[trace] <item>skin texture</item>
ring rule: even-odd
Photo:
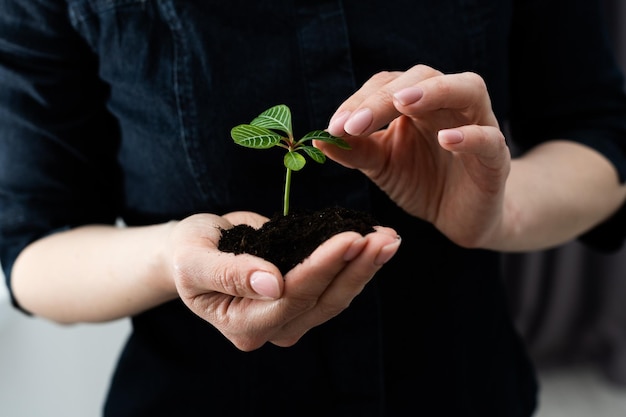
[[[266,218],[251,212],[235,212],[222,217],[210,214],[198,214],[177,222],[145,227],[123,228],[104,226],[87,226],[51,235],[32,244],[23,251],[16,262],[13,273],[15,295],[23,307],[35,314],[62,323],[107,321],[135,314],[178,297],[195,313],[215,326],[239,349],[247,351],[258,348],[268,341],[281,346],[293,345],[310,329],[330,319],[347,307],[374,275],[396,253],[401,241],[394,230],[382,227],[364,237],[352,231],[336,235],[321,245],[307,260],[290,271],[283,277],[274,265],[260,258],[245,254],[235,255],[218,251],[219,228],[227,228],[243,222],[258,227]]]
[[[342,136],[353,146],[349,152],[320,142],[315,144],[331,158],[345,166],[361,170],[407,212],[434,224],[443,233],[460,246],[508,251],[539,249],[563,243],[612,214],[626,199],[626,187],[619,184],[615,170],[605,158],[589,148],[560,138],[543,144],[513,161],[494,115],[485,83],[477,74],[468,73],[446,75],[426,66],[416,66],[405,72],[384,72],[374,76],[340,106],[327,128],[331,134]],[[28,246],[16,260],[12,275],[15,297],[27,311],[60,322],[104,321],[132,315],[179,297],[196,314],[209,322],[241,350],[253,350],[268,342],[281,346],[293,345],[309,330],[343,311],[401,244],[395,231],[386,227],[364,236],[349,231],[335,236],[320,246],[307,260],[282,276],[274,264],[250,255],[236,255],[218,252],[219,229],[242,223],[258,226],[268,219],[248,211],[224,215],[198,214],[177,222],[144,227],[87,226],[51,235]]]
[[[451,240],[464,247],[512,251],[535,250],[550,247],[571,239],[614,213],[624,202],[626,187],[619,184],[615,169],[606,158],[588,147],[560,138],[544,143],[517,159],[512,160],[503,134],[499,128],[484,81],[475,73],[443,74],[430,67],[418,65],[405,72],[383,72],[374,76],[341,105],[331,120],[328,129],[331,134],[343,136],[354,148],[347,152],[319,142],[315,144],[331,158],[345,166],[361,170],[407,212],[432,223]]]

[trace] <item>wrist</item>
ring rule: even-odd
[[[153,276],[156,280],[156,288],[163,296],[165,302],[179,297],[174,277],[173,251],[172,236],[178,221],[170,221],[168,222],[154,226],[158,235],[153,241],[156,245],[153,249],[154,253]]]

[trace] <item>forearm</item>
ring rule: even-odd
[[[626,197],[626,186],[619,184],[615,169],[606,158],[586,146],[567,141],[554,141],[539,146],[522,157],[512,161],[511,171],[506,187],[503,223],[504,232],[492,248],[506,251],[537,250],[565,243],[609,217],[623,204]]]
[[[87,226],[51,235],[33,243],[22,251],[12,270],[12,285],[15,297],[22,307],[36,315],[63,323],[107,321],[135,314],[172,299],[178,296],[166,261],[166,244],[173,222],[155,226],[124,228],[109,226]]]

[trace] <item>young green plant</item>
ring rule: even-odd
[[[341,138],[334,136],[323,130],[315,130],[308,133],[297,141],[293,135],[291,112],[287,105],[277,105],[266,110],[248,124],[241,124],[231,129],[231,136],[235,143],[246,147],[258,149],[267,149],[278,146],[287,150],[283,160],[286,171],[283,206],[283,213],[286,217],[289,212],[289,204],[292,172],[301,170],[306,165],[306,158],[300,153],[303,152],[316,162],[323,163],[327,160],[324,153],[307,142],[314,140],[318,140],[331,143],[343,149],[350,149],[349,144]]]

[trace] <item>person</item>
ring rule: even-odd
[[[131,316],[133,329],[119,359],[103,409],[104,416],[340,416],[531,416],[537,408],[537,386],[532,365],[507,309],[499,261],[502,252],[537,250],[577,238],[606,251],[619,246],[624,239],[626,160],[626,102],[620,73],[607,43],[598,2],[497,0],[424,2],[391,0],[384,3],[355,1],[240,2],[200,1],[0,0],[0,258],[15,305],[25,313],[62,323],[97,322]],[[229,129],[280,102],[291,106],[296,133],[324,127],[352,144],[349,152],[316,142],[332,161],[294,174],[291,207],[316,208],[335,204],[369,211],[381,222],[375,233],[363,236],[350,231],[333,236],[283,277],[273,264],[251,255],[225,254],[216,249],[221,229],[244,223],[258,227],[281,206],[282,152],[241,149],[229,139]]]

